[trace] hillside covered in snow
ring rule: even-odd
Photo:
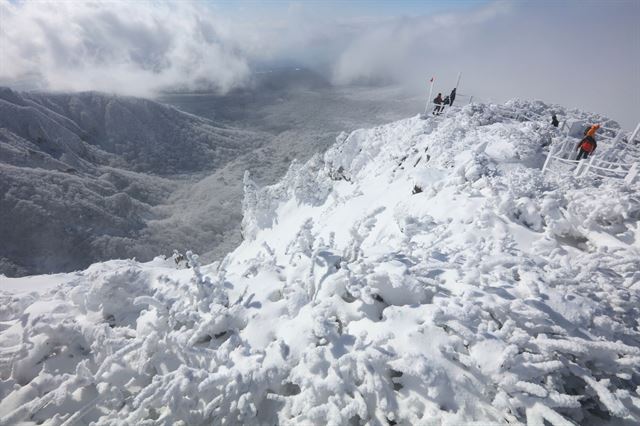
[[[250,169],[254,179],[262,185],[275,183],[285,174],[292,159],[307,160],[313,153],[326,151],[340,131],[374,125],[405,117],[423,102],[394,88],[336,88],[309,71],[284,69],[257,76],[252,88],[221,95],[212,93],[185,93],[166,95],[154,101],[94,92],[69,94],[19,92],[0,87],[0,241],[0,273],[9,276],[65,272],[85,268],[92,263],[117,258],[136,258],[145,262],[158,255],[188,248],[196,251],[209,262],[220,258],[239,245],[244,171]]]
[[[0,424],[91,424],[114,425],[207,424],[430,425],[489,424],[568,425],[637,424],[640,420],[640,183],[611,178],[575,177],[572,172],[542,175],[547,146],[559,133],[545,122],[512,120],[504,112],[566,113],[562,108],[537,102],[509,102],[503,108],[479,104],[453,108],[440,117],[412,118],[340,136],[330,150],[303,163],[294,162],[280,183],[261,188],[246,174],[242,225],[243,243],[221,261],[205,265],[188,252],[189,269],[161,256],[148,263],[121,260],[95,264],[83,272],[0,280]],[[583,114],[585,121],[602,123],[605,118]]]
[[[58,94],[20,93],[7,88],[0,88],[0,238],[0,272],[11,276],[38,273],[69,271],[102,259],[137,256],[149,260],[160,252],[169,252],[181,241],[153,228],[173,214],[170,197],[192,176],[212,172],[265,143],[268,139],[265,134],[216,126],[210,121],[152,101],[96,93]],[[158,244],[164,238],[169,247]]]

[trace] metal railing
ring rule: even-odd
[[[579,177],[583,177],[591,174],[602,177],[611,177],[621,179],[630,184],[636,179],[640,170],[640,166],[638,162],[628,163],[606,160],[595,154],[590,155],[589,159],[581,160],[566,158],[572,156],[576,149],[574,149],[574,141],[567,137],[564,141],[552,145],[550,149],[542,169],[543,174],[547,172],[561,173],[566,171],[553,170],[552,165],[553,162],[575,165],[574,176]]]
[[[561,143],[552,144],[542,169],[543,174],[551,170],[552,161],[575,165],[574,175],[580,177],[590,173],[603,177],[612,177],[624,179],[628,183],[632,183],[640,172],[640,166],[637,161],[632,163],[626,163],[619,161],[622,157],[618,151],[622,146],[622,150],[625,154],[629,148],[640,134],[640,122],[625,144],[623,140],[625,132],[621,129],[617,129],[603,126],[599,128],[600,133],[598,137],[600,149],[598,154],[591,154],[589,161],[582,161],[571,158],[577,150],[577,144],[578,138],[574,138],[569,135],[572,127],[568,124],[574,120],[580,122],[583,118],[567,116],[558,128],[561,134],[564,134],[564,139]],[[492,104],[491,108],[498,111],[503,117],[520,121],[538,121],[550,123],[550,117],[530,110],[515,111],[501,105]],[[447,104],[436,104],[432,102],[426,106],[432,105],[431,115],[442,115],[451,105]],[[475,96],[458,93],[454,102],[458,105],[462,104],[464,99],[468,99],[467,104],[472,104]]]

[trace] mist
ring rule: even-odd
[[[542,100],[604,113],[619,121],[627,130],[636,124],[640,110],[640,57],[637,53],[640,42],[640,3],[632,1],[600,2],[490,2],[428,3],[422,8],[390,7],[383,2],[338,3],[296,2],[269,3],[237,2],[233,8],[226,2],[55,2],[3,2],[0,7],[2,22],[0,30],[0,82],[18,88],[64,91],[96,90],[150,97],[167,90],[209,90],[220,94],[250,84],[254,73],[285,65],[309,67],[336,85],[401,85],[426,96],[429,77],[436,77],[436,90],[450,91],[459,72],[464,73],[460,91],[486,100],[501,101],[517,97]]]

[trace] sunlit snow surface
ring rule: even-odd
[[[515,424],[636,424],[640,419],[640,334],[638,330],[640,277],[639,183],[627,186],[620,180],[542,176],[540,169],[545,157],[541,144],[556,131],[539,123],[507,121],[490,106],[470,105],[424,121],[417,117],[340,136],[333,147],[303,164],[294,163],[280,184],[260,189],[246,176],[242,244],[220,263],[178,270],[172,260],[104,262],[74,274],[0,280],[5,291],[0,304],[0,424],[75,424],[144,425],[167,424],[402,424],[406,425]],[[543,104],[514,102],[507,107],[546,110]]]

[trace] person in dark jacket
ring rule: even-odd
[[[436,106],[433,111],[434,116],[441,113],[443,107],[442,106],[443,101],[441,93],[438,93],[437,97],[433,100],[433,103],[437,105]]]
[[[597,148],[597,143],[595,139],[595,133],[601,126],[597,124],[590,127],[585,136],[578,144],[576,149],[579,150],[577,160],[585,159],[589,157],[593,151]]]
[[[552,115],[552,119],[551,123],[554,127],[558,127],[559,123],[559,119],[558,121],[557,117],[555,113],[553,114]]]
[[[451,92],[449,96],[450,102],[450,106],[454,106],[453,105],[456,95],[456,88],[454,88]]]

